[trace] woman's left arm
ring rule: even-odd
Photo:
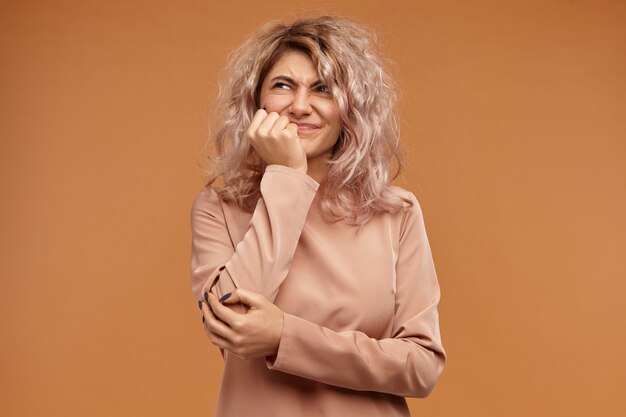
[[[446,354],[441,341],[437,308],[440,298],[440,290],[424,224],[421,208],[416,198],[412,195],[413,205],[405,215],[398,253],[395,316],[391,338],[375,339],[359,331],[336,331],[290,314],[284,313],[283,329],[277,354],[266,358],[268,368],[348,389],[383,392],[410,397],[425,397],[429,395],[438,380],[446,362]]]
[[[238,314],[221,305],[211,293],[209,306],[203,304],[203,312],[208,319],[209,335],[215,344],[243,358],[264,356],[268,368],[328,384],[354,390],[383,392],[410,397],[426,397],[433,389],[446,363],[446,354],[441,343],[437,306],[440,299],[440,291],[419,204],[413,195],[413,205],[404,216],[396,269],[396,297],[394,321],[390,338],[375,339],[360,331],[336,331],[294,315],[283,312],[260,294],[239,289],[224,303],[241,302],[252,307],[245,315]]]

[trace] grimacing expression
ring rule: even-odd
[[[335,101],[327,86],[320,80],[317,70],[311,58],[303,52],[297,51],[288,51],[282,55],[268,72],[262,84],[260,95],[260,105],[268,112],[276,112],[280,115],[288,117],[290,122],[298,124],[298,134],[310,164],[312,160],[328,157],[337,141],[341,131],[341,117]]]

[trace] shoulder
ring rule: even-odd
[[[195,206],[211,204],[220,204],[221,201],[218,190],[212,186],[205,186],[197,195],[194,200],[192,205]]]
[[[392,185],[390,188],[391,192],[402,200],[402,209],[400,210],[405,216],[407,212],[409,212],[417,210],[421,210],[420,204],[417,198],[414,193],[406,189],[396,185]]]
[[[224,222],[231,221],[249,223],[256,204],[256,200],[252,201],[249,207],[241,207],[225,189],[208,185],[198,193],[192,204],[191,211],[192,218],[207,218]],[[243,201],[239,204],[246,204]]]
[[[199,192],[192,203],[191,209],[192,215],[203,214],[216,215],[222,212],[222,201],[218,192],[217,189],[211,186],[207,186]]]
[[[400,241],[405,236],[408,230],[417,226],[421,227],[423,224],[423,216],[421,204],[414,193],[399,186],[393,186],[393,190],[396,195],[401,198],[403,202],[401,210],[397,213],[399,224]]]

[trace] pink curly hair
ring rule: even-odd
[[[317,192],[322,193],[321,207],[325,218],[330,221],[342,220],[353,225],[363,225],[379,212],[396,212],[411,201],[390,182],[399,175],[404,166],[404,159],[399,140],[399,129],[396,111],[397,101],[396,86],[384,67],[382,59],[376,51],[377,41],[372,31],[347,19],[329,16],[319,16],[300,19],[289,25],[273,22],[266,24],[232,53],[229,64],[226,68],[227,78],[221,85],[217,101],[217,108],[221,122],[212,138],[216,153],[206,171],[208,187],[220,178],[223,184],[216,189],[223,200],[252,212],[260,195],[260,182],[266,165],[246,139],[245,133],[259,104],[259,94],[264,77],[281,56],[286,52],[296,50],[304,52],[312,59],[322,81],[330,88],[341,115],[342,130],[330,158],[327,172]],[[390,167],[395,159],[396,165],[395,174],[390,178]]]

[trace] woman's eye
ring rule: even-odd
[[[316,89],[319,92],[324,93],[328,93],[330,92],[329,88],[325,85],[321,84],[323,85],[318,85]]]
[[[286,89],[290,88],[288,84],[282,82],[278,82],[274,84],[274,88],[285,89]]]

